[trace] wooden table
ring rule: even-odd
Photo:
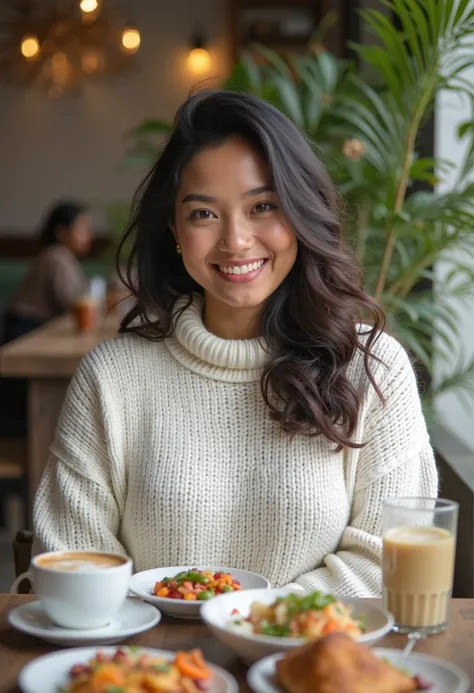
[[[53,439],[60,411],[69,382],[82,358],[100,342],[115,335],[119,325],[116,315],[108,315],[98,329],[90,333],[80,333],[76,330],[73,317],[66,314],[27,335],[0,348],[0,375],[6,377],[28,378],[28,458],[29,510],[31,511],[35,493],[48,457],[48,450]]]
[[[163,617],[161,623],[149,631],[125,641],[123,644],[174,650],[197,647],[201,648],[206,659],[225,668],[237,678],[242,693],[248,693],[249,690],[245,682],[246,668],[229,649],[216,640],[201,622],[173,620]],[[16,682],[18,674],[23,666],[34,658],[59,649],[41,641],[15,631],[8,625],[6,617],[10,609],[34,597],[0,595],[0,693],[12,693],[17,691]],[[456,664],[465,670],[471,679],[470,693],[474,693],[474,600],[453,600],[449,630],[443,634],[431,637],[416,646],[416,651],[429,653]],[[406,636],[391,634],[382,641],[381,646],[403,648],[406,641]]]

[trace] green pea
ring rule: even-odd
[[[170,669],[169,665],[165,664],[155,664],[153,667],[154,670],[161,673],[167,673],[171,670]]]
[[[214,595],[210,590],[204,590],[199,593],[197,597],[197,600],[204,601],[211,599]]]
[[[232,592],[234,591],[232,587],[230,585],[226,585],[222,587],[222,592]]]

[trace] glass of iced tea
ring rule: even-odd
[[[383,600],[385,608],[392,613],[395,619],[395,631],[403,633],[419,631],[428,635],[444,631],[447,627],[453,582],[458,512],[458,504],[451,500],[424,498],[392,498],[383,502]]]
[[[95,298],[89,295],[85,295],[76,300],[73,307],[73,310],[78,331],[83,332],[88,332],[93,330],[97,327],[99,315],[99,303]]]

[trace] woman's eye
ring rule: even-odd
[[[215,216],[214,213],[207,209],[196,209],[191,212],[190,217],[193,220],[204,220],[209,219]]]
[[[272,203],[268,202],[260,202],[255,205],[252,211],[254,213],[261,213],[270,211],[274,209],[276,209],[276,205]]]

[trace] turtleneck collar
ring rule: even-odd
[[[186,305],[187,301],[186,297],[180,298],[175,305],[175,312],[180,316],[175,318],[173,335],[166,340],[166,345],[176,360],[191,370],[203,376],[214,380],[238,383],[252,382],[260,380],[263,367],[268,359],[268,353],[265,348],[265,344],[262,339],[230,340],[220,338],[209,332],[203,324],[203,299],[196,294],[190,306],[179,315],[180,310]]]

